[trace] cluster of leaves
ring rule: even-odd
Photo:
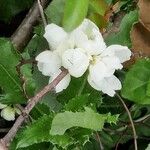
[[[57,95],[53,92],[48,94],[42,98],[42,100],[31,112],[30,116],[32,123],[28,122],[26,126],[20,130],[12,143],[11,142],[10,150],[21,149],[19,150],[28,149],[55,149],[82,149],[89,150],[99,149],[99,136],[105,149],[110,149],[119,143],[124,144],[132,142],[133,137],[131,128],[127,114],[124,110],[117,97],[111,98],[91,88],[86,81],[86,74],[82,77],[77,79],[73,78],[68,88],[61,93]],[[43,76],[37,69],[36,65],[30,64],[26,64],[26,59],[34,59],[34,57],[42,51],[48,48],[48,45],[46,41],[43,37],[43,27],[39,25],[34,30],[35,35],[29,43],[22,54],[18,54],[8,39],[0,38],[0,81],[1,93],[0,102],[5,103],[10,105],[14,104],[26,104],[28,97],[31,97],[46,85],[47,85],[49,79]],[[142,150],[147,147],[150,134],[149,119],[144,120],[142,118],[149,115],[150,111],[150,58],[144,58],[137,61],[129,70],[119,71],[115,73],[122,82],[123,87],[121,91],[121,95],[127,103],[136,126],[136,130],[139,138],[138,139],[140,149]],[[49,23],[52,22],[64,27],[65,31],[71,31],[80,24],[85,17],[89,18],[97,24],[102,31],[108,27],[111,27],[112,23],[109,21],[108,14],[110,7],[117,2],[108,0],[53,0],[48,6],[45,12]],[[128,12],[123,18],[119,28],[119,32],[109,35],[106,39],[107,44],[120,44],[132,47],[132,42],[130,38],[130,32],[133,26],[138,20],[138,10],[134,7],[129,6],[133,3],[129,0],[127,2],[121,1],[117,10],[119,12],[123,10]],[[15,9],[19,4],[16,0],[14,3],[9,5],[12,7],[8,10],[9,16],[1,17],[4,21],[8,21],[14,15],[20,11],[20,9]],[[26,0],[25,4],[20,5],[25,8],[30,4]],[[23,59],[23,65],[20,67],[16,67],[19,63]],[[130,143],[125,146],[132,149],[133,147],[129,147]]]

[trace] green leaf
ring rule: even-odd
[[[149,83],[150,85],[150,59],[141,59],[133,65],[133,66],[126,75],[125,80],[123,84],[122,92],[122,96],[127,99],[136,103],[143,104],[150,104],[150,98],[149,94],[150,88]]]
[[[130,13],[126,14],[122,20],[119,28],[119,32],[118,33],[114,33],[110,35],[106,38],[106,42],[108,45],[115,44],[119,44],[124,45],[130,47],[131,47],[130,30],[131,32],[132,27],[138,20],[138,11],[136,10],[132,11]]]
[[[33,97],[34,95],[35,87],[35,83],[33,79],[32,69],[34,68],[32,68],[33,64],[31,63],[29,64],[24,64],[20,67],[20,71],[23,76],[25,81],[24,86],[25,91],[27,96],[29,97]],[[25,61],[31,59],[28,52],[24,52],[22,55],[22,57],[24,60]]]
[[[89,19],[95,23],[100,29],[106,28],[108,24],[107,19],[106,21],[105,17],[102,16],[97,13],[91,13],[89,17]]]
[[[104,16],[105,13],[108,8],[108,5],[105,0],[90,0],[89,5],[91,10],[94,11],[94,12],[99,14],[100,15]]]
[[[75,113],[70,111],[66,111],[63,113],[58,113],[54,118],[52,122],[51,131],[50,129],[50,134],[55,135],[63,135],[67,129],[74,127],[80,127],[89,129],[93,130],[98,131],[102,130],[104,123],[107,118],[107,116],[106,114],[104,115],[96,113],[90,108],[86,107],[84,112],[75,112]]]
[[[4,91],[6,95],[4,101],[2,102],[7,103],[22,103],[26,100],[25,99],[23,95],[22,88],[20,82],[20,80],[18,76],[16,71],[16,67],[19,62],[20,57],[16,54],[14,49],[12,45],[8,40],[1,38],[0,41],[0,85]]]
[[[84,94],[86,95],[77,96],[73,98],[70,100],[69,101],[65,106],[65,110],[72,111],[78,110],[79,109],[84,107],[82,106],[85,106],[89,99],[88,99],[90,94]]]
[[[19,143],[18,141],[17,148],[21,148],[26,147],[32,145],[36,143],[46,142],[50,142],[54,144],[56,144],[61,147],[65,148],[69,145],[72,144],[72,141],[70,137],[65,134],[66,135],[58,136],[60,135],[54,136],[50,135],[48,131],[50,130],[50,125],[52,121],[52,117],[47,115],[45,115],[39,119],[25,129],[20,136]]]
[[[29,8],[33,3],[33,0],[20,0],[22,1],[18,0],[0,0],[0,20],[2,20],[6,22],[10,21],[12,17],[19,13],[20,12],[24,10]]]
[[[93,132],[92,130],[83,128],[78,128],[71,130],[71,132],[69,133],[72,133],[68,135],[72,135],[71,136],[75,141],[75,143],[79,143],[81,145],[85,145],[85,142],[86,144],[89,140],[90,142],[90,137],[92,136]]]
[[[65,3],[65,0],[53,0],[47,8],[45,12],[47,17],[49,23],[50,22],[55,23],[55,24],[60,25],[62,24],[63,15]]]
[[[112,115],[109,113],[108,113],[106,122],[110,124],[116,124],[118,120],[119,116],[118,114],[116,115]]]
[[[66,0],[65,3],[64,15],[63,22],[63,27],[64,27],[66,31],[71,31],[81,24],[81,23],[86,16],[87,14],[89,2],[89,0]]]

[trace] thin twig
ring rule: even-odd
[[[42,6],[40,0],[37,0],[39,8],[40,14],[45,28],[47,24],[47,23],[46,19],[44,15],[43,7]]]
[[[15,136],[17,132],[21,126],[22,124],[28,116],[30,112],[41,99],[42,97],[54,88],[55,88],[58,83],[67,75],[68,71],[65,69],[63,69],[63,71],[48,85],[43,88],[40,92],[36,94],[33,98],[29,99],[29,102],[25,108],[24,108],[23,112],[17,119],[13,126],[5,136],[4,138],[0,140],[0,146],[5,145],[5,150],[6,148],[7,147],[8,147],[11,141]]]
[[[133,132],[134,143],[135,149],[136,150],[138,150],[137,143],[137,136],[134,124],[129,110],[121,97],[117,92],[116,95],[119,99],[123,105],[128,115],[129,119],[130,120]]]
[[[150,118],[150,114],[148,114],[136,120],[133,121],[136,123],[142,122]]]
[[[100,149],[103,150],[104,150],[104,148],[99,135],[97,131],[96,134],[96,136],[99,143]]]

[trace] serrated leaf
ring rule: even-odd
[[[115,44],[119,44],[124,45],[130,47],[131,47],[130,30],[131,32],[132,27],[138,20],[138,11],[136,10],[132,11],[130,13],[126,14],[122,20],[119,28],[119,32],[118,33],[114,33],[110,35],[106,38],[106,42],[108,45]]]
[[[88,101],[89,95],[91,94],[87,94],[83,95],[77,96],[69,100],[69,101],[65,106],[65,110],[72,111],[73,111],[83,108],[83,106],[85,106]]]
[[[25,102],[25,99],[23,95],[22,89],[19,78],[16,71],[16,67],[19,62],[20,57],[17,54],[14,49],[12,45],[8,40],[1,38],[0,41],[0,85],[1,87],[4,91],[6,95],[4,101],[4,103],[21,103]]]
[[[127,99],[136,103],[143,104],[150,104],[150,98],[149,93],[148,95],[150,88],[149,90],[150,74],[150,59],[143,59],[136,62],[126,75],[125,80],[123,84],[122,92],[122,96]]]
[[[50,130],[50,125],[52,121],[52,117],[47,115],[45,115],[39,119],[25,129],[22,133],[20,137],[19,141],[17,145],[17,148],[21,148],[26,147],[32,145],[36,143],[46,142],[50,142],[54,144],[56,144],[61,147],[65,148],[70,144],[72,144],[72,141],[69,136],[65,135],[59,136],[54,136],[50,135],[48,131]]]
[[[107,118],[106,122],[108,122],[110,124],[116,124],[118,120],[119,116],[118,114],[116,115],[111,115],[109,112]]]
[[[89,129],[93,130],[98,131],[102,130],[104,123],[107,118],[107,115],[104,115],[96,113],[90,108],[86,107],[84,112],[75,112],[75,113],[70,111],[66,111],[63,113],[58,113],[54,118],[52,122],[51,131],[50,129],[50,134],[55,135],[63,135],[67,129],[74,127],[80,127]]]
[[[63,27],[64,27],[66,31],[71,31],[77,27],[79,24],[80,26],[80,24],[86,16],[87,14],[89,2],[89,0],[66,0],[65,3],[64,13],[63,22]]]
[[[79,143],[81,145],[85,145],[89,140],[90,142],[90,137],[92,136],[93,132],[92,130],[83,128],[76,128],[78,129],[71,130],[71,138],[72,136],[75,140],[75,143]]]
[[[48,7],[47,7],[45,12],[47,17],[48,21],[54,23],[58,25],[61,25],[63,17],[64,8],[65,4],[65,0],[53,0]]]

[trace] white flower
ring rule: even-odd
[[[40,71],[41,71],[43,75],[51,76],[50,81],[48,82],[52,82],[57,75],[58,75],[60,71],[60,67],[62,66],[68,69],[69,74],[56,86],[56,92],[60,92],[64,89],[66,89],[69,84],[70,80],[70,75],[77,77],[81,77],[86,71],[89,67],[88,81],[91,86],[97,90],[101,91],[111,96],[114,96],[116,90],[121,90],[121,84],[119,80],[113,75],[116,69],[122,69],[122,63],[130,59],[131,52],[126,46],[116,45],[112,45],[107,47],[101,34],[98,27],[91,21],[87,19],[85,19],[80,26],[76,28],[76,29],[69,33],[65,32],[64,29],[54,24],[51,24],[46,27],[44,36],[47,40],[53,51],[54,52],[46,51],[40,54],[35,58],[38,62],[38,67]]]
[[[66,69],[68,69],[69,72],[72,76],[79,77],[83,75],[87,68],[88,65],[89,67],[89,72],[88,81],[91,86],[97,90],[102,91],[102,92],[107,94],[110,96],[114,96],[115,92],[115,90],[120,90],[121,88],[121,84],[119,80],[113,75],[115,71],[115,70],[120,69],[123,67],[121,63],[122,63],[130,59],[131,53],[131,52],[126,46],[116,45],[112,45],[108,47],[106,47],[106,45],[98,28],[94,23],[89,20],[85,19],[81,25],[71,33],[75,41],[75,48],[73,49],[67,49],[62,56],[63,64]]]
[[[61,56],[64,52],[66,50],[70,48],[74,47],[74,42],[71,38],[67,38],[69,37],[69,34],[64,31],[64,29],[54,24],[49,24],[51,25],[47,25],[45,29],[45,33],[44,36],[48,42],[50,46],[52,51],[48,50],[41,53],[36,57],[37,64],[39,71],[41,71],[43,75],[48,76],[50,76],[49,84],[50,83],[58,76],[61,71],[60,68],[62,65],[62,60]],[[70,82],[71,78],[69,74],[68,74],[59,82],[55,89],[56,93],[61,92],[62,90],[67,88]]]

